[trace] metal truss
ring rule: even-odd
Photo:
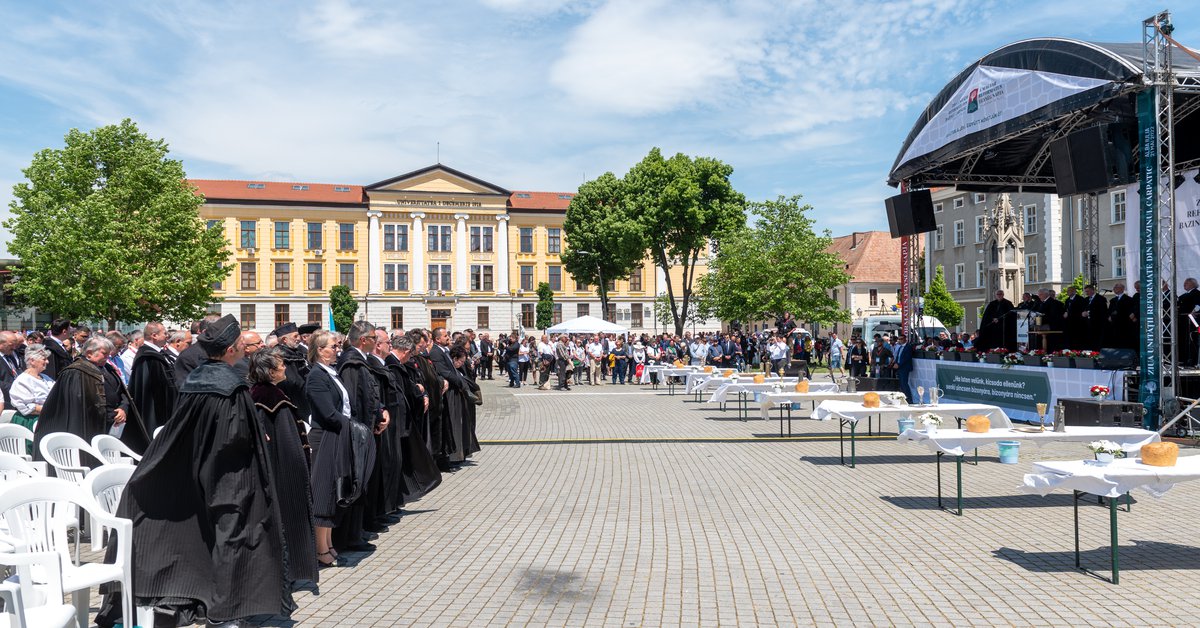
[[[1081,271],[1086,277],[1088,283],[1096,286],[1099,274],[1099,207],[1098,196],[1095,192],[1080,197],[1081,228],[1082,236],[1081,250],[1085,255],[1086,265]]]

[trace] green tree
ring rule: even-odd
[[[347,286],[338,284],[329,290],[329,300],[335,331],[346,334],[353,322],[358,309],[358,303]]]
[[[607,281],[628,275],[645,259],[646,245],[641,223],[632,216],[625,194],[625,184],[609,171],[597,179],[583,183],[572,199],[566,213],[563,225],[567,244],[560,257],[567,271],[577,280],[597,287],[597,293],[601,301],[601,312],[608,312]]]
[[[734,168],[716,159],[704,157],[693,158],[681,153],[665,160],[658,148],[653,148],[647,156],[624,176],[625,194],[630,208],[641,224],[649,253],[655,264],[670,278],[672,269],[678,267],[681,273],[681,295],[676,295],[671,280],[667,282],[667,294],[676,334],[682,334],[693,295],[698,258],[714,240],[718,241],[725,232],[745,227],[745,197],[735,190],[729,180]]]
[[[226,243],[220,229],[207,230],[198,213],[203,201],[187,183],[181,161],[168,158],[168,144],[145,136],[130,119],[86,132],[73,129],[65,136],[64,148],[40,150],[23,172],[28,181],[14,186],[10,218],[3,223],[11,233],[10,251],[22,261],[12,292],[27,304],[73,319],[106,320],[112,329],[118,321],[139,321],[162,318],[185,320],[200,317],[214,300],[212,285],[228,276]]]
[[[544,330],[553,325],[553,291],[547,282],[540,282],[537,287],[536,292],[538,299],[536,306],[536,328]]]
[[[716,315],[711,302],[702,289],[698,289],[694,295],[687,311],[683,313],[684,327],[703,323]],[[657,322],[665,328],[674,326],[674,321],[670,298],[665,294],[660,294],[655,299],[653,306],[653,314]]]
[[[924,296],[923,315],[932,316],[940,320],[946,327],[951,328],[958,326],[963,320],[965,311],[963,307],[955,301],[948,291],[945,283],[943,267],[938,265],[929,290]]]
[[[1087,282],[1083,274],[1081,273],[1076,276],[1071,284],[1063,289],[1057,296],[1060,301],[1065,302],[1068,297],[1067,288],[1074,286],[1078,295],[1082,295],[1084,287]]]
[[[850,277],[844,270],[845,263],[834,254],[827,252],[833,241],[828,231],[818,235],[814,229],[815,221],[807,214],[813,207],[800,204],[800,196],[780,197],[772,201],[752,202],[747,205],[755,219],[753,227],[727,231],[721,240],[717,256],[710,264],[709,273],[701,279],[701,292],[718,317],[725,320],[751,321],[772,318],[789,311],[799,320],[819,323],[850,322],[849,314],[829,295],[833,289],[849,281]]]

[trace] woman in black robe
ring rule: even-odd
[[[404,434],[401,439],[403,486],[402,497],[405,503],[419,499],[441,483],[441,474],[427,444],[428,424],[426,408],[429,402],[423,385],[419,383],[420,377],[410,361],[415,352],[415,346],[409,335],[395,335],[390,340],[391,350],[385,362],[397,385],[399,394],[403,402],[406,415],[404,422],[397,421],[396,428],[404,426]]]
[[[280,356],[273,350],[258,351],[251,356],[248,375],[252,385],[250,391],[260,423],[268,436],[267,451],[271,464],[276,500],[279,506],[288,562],[287,577],[289,581],[317,580],[317,560],[315,546],[311,491],[307,458],[296,429],[296,407],[278,385],[286,379],[286,367]]]
[[[417,346],[417,354],[411,358],[411,364],[420,375],[422,383],[429,398],[428,414],[429,436],[429,448],[440,469],[448,469],[448,458],[453,449],[453,438],[449,415],[444,396],[448,388],[448,383],[438,373],[428,355],[432,340],[431,336],[422,330],[415,330],[411,333]]]

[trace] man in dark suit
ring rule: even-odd
[[[490,338],[489,334],[483,333],[479,341],[480,362],[479,369],[480,379],[493,380],[493,364],[496,352],[496,348]]]
[[[1179,295],[1177,310],[1178,315],[1177,332],[1183,353],[1180,357],[1180,363],[1190,366],[1195,366],[1198,360],[1197,351],[1200,346],[1197,336],[1197,328],[1192,319],[1192,314],[1196,320],[1200,322],[1200,290],[1196,278],[1190,277],[1183,281],[1183,293]]]
[[[53,379],[57,379],[59,373],[74,360],[66,348],[65,343],[68,338],[71,327],[70,321],[65,319],[56,319],[51,325],[44,344],[51,354],[44,374]]]
[[[1119,282],[1113,286],[1114,296],[1109,303],[1107,346],[1130,349],[1137,348],[1136,307],[1135,299],[1126,293],[1124,284]]]
[[[903,333],[899,335],[894,358],[894,366],[901,390],[910,404],[914,402],[914,400],[909,383],[909,379],[914,366],[913,357],[913,353],[914,345],[909,342],[907,335]]]
[[[177,387],[181,389],[191,371],[208,360],[205,350],[196,343],[182,350],[174,361],[175,378]],[[215,322],[221,318],[219,314],[211,313],[200,320],[196,327],[201,335],[211,327]]]
[[[996,290],[995,295],[995,300],[989,303],[985,309],[980,324],[980,331],[983,336],[983,347],[976,343],[976,349],[981,353],[994,348],[1001,347],[1007,348],[1011,351],[1016,349],[1016,316],[1008,314],[1014,309],[1012,302],[1005,298],[1004,290]]]
[[[1078,295],[1075,286],[1067,286],[1067,298],[1064,303],[1065,309],[1063,316],[1065,322],[1066,340],[1065,348],[1072,349],[1079,349],[1085,346],[1087,337],[1086,320],[1083,314],[1087,307],[1084,297]]]
[[[1044,335],[1043,348],[1049,352],[1061,348],[1064,342],[1063,334],[1066,324],[1064,317],[1065,307],[1062,302],[1057,299],[1051,290],[1043,288],[1038,291],[1040,300],[1036,314],[1041,317],[1042,331],[1061,332]]]
[[[1094,285],[1088,284],[1085,288],[1085,308],[1083,314],[1085,321],[1086,334],[1081,348],[1099,351],[1105,344],[1105,336],[1108,314],[1108,304],[1106,299],[1097,293]]]
[[[433,329],[433,338],[434,346],[429,349],[429,357],[439,376],[445,379],[450,387],[466,392],[470,392],[469,384],[459,371],[455,368],[449,354],[451,338],[448,332],[443,328]]]

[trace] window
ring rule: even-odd
[[[585,282],[575,279],[576,291],[581,292],[585,292],[590,290],[590,286]]]
[[[548,268],[548,282],[551,289],[556,292],[562,290],[562,277],[561,266],[555,265],[550,265]]]
[[[985,221],[984,216],[975,216],[975,243],[981,243],[984,241]]]
[[[342,193],[343,192],[350,192],[351,188],[348,186],[334,186],[333,189],[334,192]]]
[[[318,290],[323,290],[323,264],[319,263],[307,263],[307,289],[311,291]]]
[[[278,262],[274,264],[274,290],[290,290],[290,263],[286,262]]]
[[[249,330],[256,327],[256,309],[254,304],[244,304],[240,306],[240,316],[241,328],[244,330]]]
[[[451,265],[447,264],[433,264],[428,267],[428,290],[435,290],[448,291],[452,290],[451,277]]]
[[[616,303],[609,303],[606,309],[605,320],[612,322],[616,322]]]
[[[493,252],[493,241],[494,227],[486,226],[472,226],[470,229],[470,252]]]
[[[206,221],[206,226],[209,231],[220,226],[221,221],[212,219]]]
[[[959,220],[954,222],[953,226],[954,230],[954,246],[960,247],[965,245],[965,224],[963,220]]]
[[[291,321],[290,305],[286,304],[276,304],[274,307],[274,327],[277,328]]]
[[[408,251],[408,237],[409,229],[408,225],[398,224],[386,224],[383,230],[383,251]]]
[[[339,235],[338,246],[339,250],[344,251],[353,250],[355,247],[354,224],[350,223],[339,223]]]
[[[256,221],[240,221],[240,248],[245,249],[256,248]]]
[[[643,327],[643,305],[640,303],[634,303],[631,307],[631,320],[630,325],[634,328],[639,328]]]
[[[451,252],[451,225],[429,225],[427,229],[428,243],[427,250],[431,252]]]
[[[616,291],[616,285],[615,280],[611,279],[606,281],[606,291],[611,293]]]
[[[307,249],[312,250],[323,249],[322,224],[315,222],[306,223],[307,241]]]
[[[274,224],[274,249],[290,249],[290,223],[285,221],[276,221]]]
[[[215,291],[219,291],[223,290],[223,282],[219,280],[211,283],[211,289]],[[224,268],[224,262],[218,262],[218,268]]]
[[[392,329],[403,329],[404,325],[403,307],[390,307],[390,321]]]
[[[309,191],[309,185],[303,184],[298,184],[296,185],[292,185],[292,190],[297,191]]]
[[[384,289],[388,291],[406,291],[409,289],[408,284],[408,264],[396,264],[384,264]]]
[[[1037,205],[1028,205],[1023,207],[1025,235],[1036,234],[1038,231]]]
[[[533,328],[535,325],[535,306],[531,303],[521,303],[521,326],[524,328]]]
[[[520,277],[519,288],[523,290],[533,290],[534,278],[534,267],[531,265],[522,265],[520,268]]]
[[[983,261],[976,261],[976,277],[975,286],[978,288],[984,287],[986,279],[985,262]]]
[[[339,284],[347,287],[353,291],[355,287],[355,264],[351,263],[341,263],[339,266]]]
[[[551,254],[559,254],[561,251],[561,229],[557,228],[547,228],[547,252]]]
[[[959,263],[954,265],[954,285],[956,290],[960,290],[964,288],[965,280],[965,264]]]
[[[944,206],[943,208],[943,203],[939,202],[934,204],[934,211],[935,213],[939,213],[943,212]]]
[[[322,304],[309,304],[307,307],[307,322],[312,323],[321,323],[323,317]]]
[[[248,183],[246,187],[249,189],[265,189],[265,183]]]
[[[470,265],[470,289],[473,291],[493,291],[493,265]]]
[[[525,227],[519,228],[519,253],[533,253],[533,228]]]
[[[477,318],[476,329],[488,329],[490,326],[490,308],[487,306],[479,306],[477,309]]]
[[[963,208],[966,200],[962,197],[953,199],[953,209],[958,210]]]
[[[643,290],[642,283],[643,270],[642,267],[637,267],[629,277],[629,290],[635,292],[639,292]]]
[[[252,262],[244,262],[240,264],[241,278],[240,286],[242,290],[256,290],[256,263]]]
[[[1111,211],[1111,224],[1120,224],[1126,222],[1126,191],[1115,191],[1111,193],[1110,201]]]
[[[934,236],[934,250],[940,250],[944,249],[944,224],[938,224]]]
[[[1034,283],[1040,281],[1040,271],[1038,261],[1038,254],[1025,254],[1025,280],[1030,283]]]
[[[874,307],[878,305],[878,293],[877,289],[869,289],[869,304]]]
[[[562,322],[562,303],[552,303],[552,324],[558,324]]]
[[[986,195],[983,193],[974,193],[972,197],[973,201],[973,204],[980,204],[986,201]]]
[[[1124,278],[1126,275],[1126,251],[1125,246],[1112,246],[1112,262],[1111,267],[1113,270],[1113,278]]]
[[[576,316],[579,317],[590,316],[590,304],[584,303],[578,303],[577,306],[577,311]]]

